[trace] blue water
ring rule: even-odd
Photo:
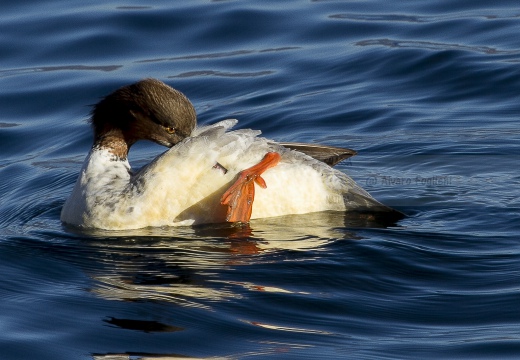
[[[520,177],[518,169],[520,150],[520,8],[517,1],[223,1],[25,1],[5,0],[0,13],[0,333],[0,359],[167,359],[188,357],[238,359],[489,359],[520,358]],[[338,166],[378,199],[409,214],[395,226],[353,220],[341,213],[323,213],[253,221],[248,229],[238,230],[220,226],[146,230],[123,233],[79,232],[62,226],[58,216],[92,141],[88,120],[90,106],[113,89],[146,77],[156,77],[184,92],[196,106],[200,124],[232,117],[240,120],[239,126],[261,129],[266,137],[284,141],[315,142],[356,149],[360,154]],[[144,165],[164,148],[144,142],[131,150],[130,159],[135,168]]]

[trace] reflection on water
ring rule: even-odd
[[[262,264],[271,261],[267,255],[288,251],[306,251],[318,249],[334,241],[343,240],[360,240],[358,236],[349,231],[348,227],[379,227],[391,225],[383,222],[373,214],[348,214],[336,212],[322,212],[311,214],[254,220],[249,224],[237,225],[223,224],[194,227],[151,228],[123,231],[87,230],[80,234],[88,236],[87,244],[92,251],[89,255],[98,265],[91,264],[85,270],[94,281],[91,292],[105,299],[123,301],[164,301],[187,307],[211,309],[212,303],[234,298],[241,298],[243,291],[291,292],[291,290],[267,286],[250,282],[242,282],[223,279],[216,276],[216,269],[220,272],[240,266]],[[68,230],[78,232],[77,228]]]
[[[172,238],[176,239],[175,243],[179,244],[179,240],[188,240],[187,244],[193,244],[193,240],[202,240],[206,242],[208,237],[232,239],[253,239],[264,244],[267,248],[280,249],[308,249],[315,248],[317,244],[313,243],[311,247],[307,245],[312,237],[325,239],[351,237],[345,234],[349,228],[383,228],[397,226],[400,219],[386,213],[356,212],[345,212],[325,211],[315,213],[292,215],[251,220],[250,224],[214,224],[186,227],[153,227],[138,229],[111,231],[95,229],[82,229],[67,227],[67,231],[92,238],[94,243],[100,238],[102,244],[108,244],[105,240],[110,239],[127,240],[132,238],[137,239],[163,238],[170,243]]]
[[[198,357],[197,358],[189,356],[182,355],[176,354],[161,354],[139,353],[133,353],[127,353],[97,354],[93,354],[92,358],[95,360],[158,360],[175,360],[188,359],[192,360],[203,359]],[[223,359],[232,359],[225,357],[209,357],[214,360]]]
[[[251,224],[233,225],[227,224],[207,225],[196,227],[151,228],[118,232],[92,230],[81,234],[91,252],[90,259],[83,259],[88,266],[84,270],[93,281],[90,292],[106,300],[130,302],[164,302],[187,308],[209,310],[230,300],[242,299],[250,292],[310,296],[309,293],[300,290],[261,284],[246,275],[247,280],[225,275],[244,267],[275,266],[278,256],[286,256],[288,252],[301,252],[307,263],[320,253],[320,249],[333,242],[359,240],[359,236],[347,229],[355,227],[384,227],[392,224],[379,221],[374,214],[349,214],[334,212],[324,212],[311,214],[254,220]],[[106,316],[103,321],[112,327],[148,333],[185,332],[183,327],[163,322],[114,316]],[[95,360],[132,359],[159,359],[163,360],[193,358],[182,354],[161,354],[126,352],[122,353],[98,353],[91,355]],[[304,349],[306,344],[281,342],[264,343],[260,354],[254,351],[241,354],[230,351],[233,355],[218,358],[224,359],[255,357],[260,355],[277,354],[293,349]],[[332,335],[325,331],[302,327],[283,326],[273,323],[243,319],[244,323],[264,330],[293,334]]]

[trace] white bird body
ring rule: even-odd
[[[213,125],[195,128],[196,118],[192,105],[183,95],[157,80],[146,80],[123,88],[110,95],[97,105],[93,117],[95,137],[94,144],[84,163],[72,192],[62,208],[61,219],[64,223],[80,227],[113,230],[135,229],[148,227],[175,226],[226,222],[228,207],[221,203],[222,197],[240,173],[260,162],[267,153],[279,153],[280,159],[276,166],[268,168],[261,176],[267,185],[266,189],[256,186],[251,219],[332,210],[340,211],[362,209],[391,210],[378,202],[345,174],[314,158],[258,136],[260,131],[245,129],[229,131],[238,121],[225,120]],[[129,146],[141,139],[148,139],[172,147],[137,172],[132,173],[127,157]],[[311,145],[313,154],[319,147]],[[299,149],[305,144],[293,144]]]
[[[72,193],[62,209],[62,221],[73,225],[111,230],[134,229],[152,226],[170,226],[225,222],[226,207],[220,204],[220,198],[240,171],[259,162],[267,152],[275,151],[281,154],[281,161],[274,167],[267,170],[263,175],[268,187],[256,191],[251,219],[329,210],[346,211],[345,194],[360,194],[365,201],[374,200],[348,176],[302,153],[288,149],[258,136],[260,131],[247,130],[225,131],[237,122],[233,120],[227,120],[195,131],[195,135],[186,139],[159,156],[132,176],[128,161],[118,159],[104,148],[93,148],[87,157]],[[227,170],[214,166],[218,163]]]

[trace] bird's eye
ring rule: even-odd
[[[174,134],[176,131],[177,130],[173,127],[169,126],[166,126],[164,127],[166,131],[170,134]]]

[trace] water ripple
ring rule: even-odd
[[[248,72],[244,73],[236,72],[228,72],[208,70],[202,70],[200,71],[195,71],[183,73],[176,75],[172,76],[168,76],[168,78],[182,78],[211,76],[220,77],[224,77],[239,78],[243,77],[247,78],[252,77],[260,77],[270,75],[275,73],[275,71],[268,71]]]
[[[393,48],[408,48],[425,49],[435,51],[442,51],[455,50],[475,52],[490,55],[516,55],[520,53],[518,50],[510,51],[499,50],[495,48],[484,46],[468,46],[459,44],[439,43],[424,41],[411,41],[387,39],[373,39],[369,40],[364,40],[356,43],[357,46],[383,46]]]

